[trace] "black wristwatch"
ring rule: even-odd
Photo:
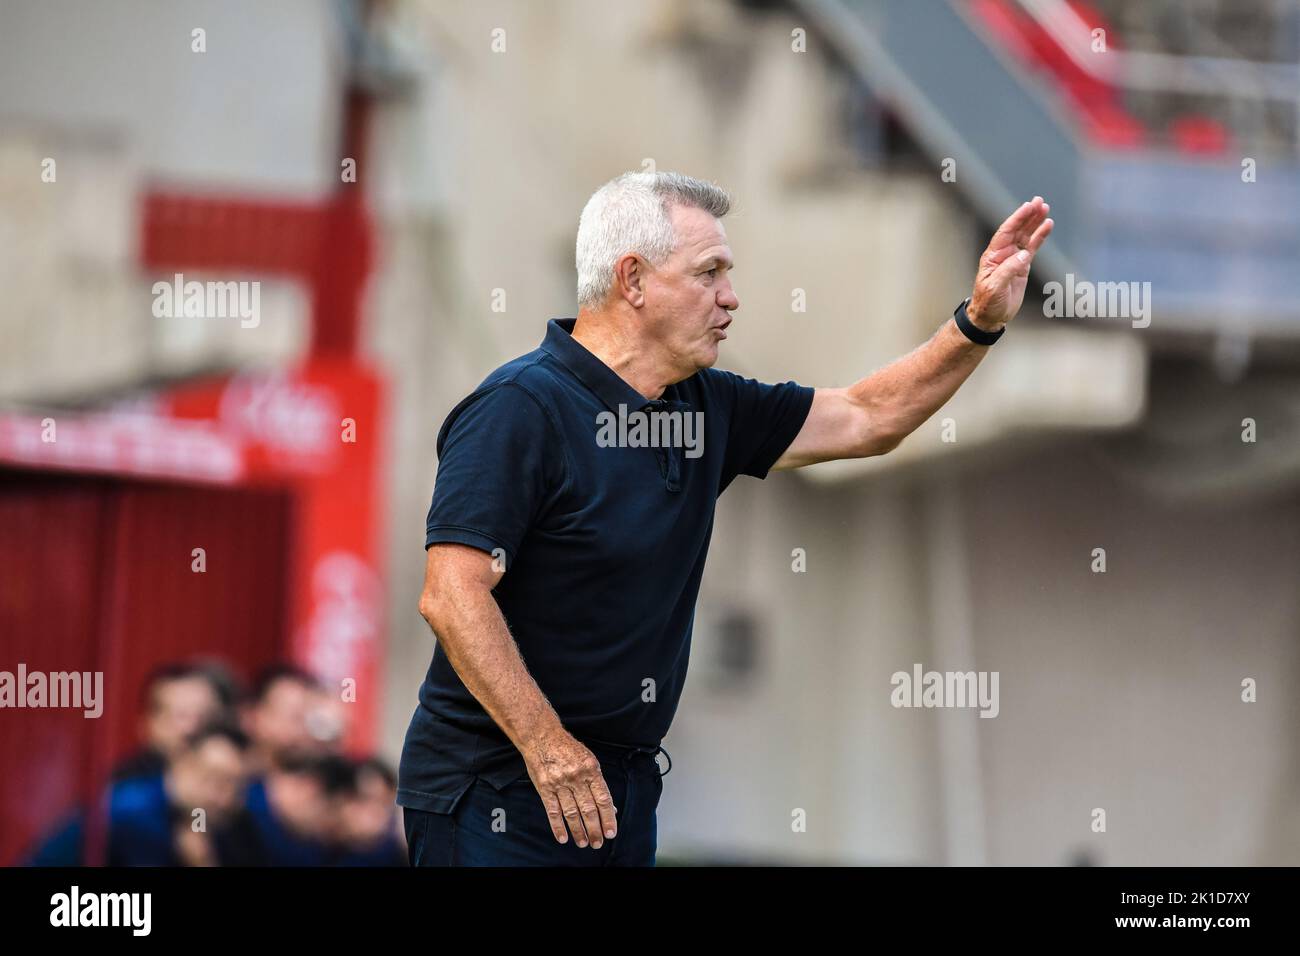
[[[953,317],[958,327],[966,337],[976,344],[987,346],[994,345],[1007,329],[1005,325],[996,332],[989,332],[981,329],[974,325],[967,314],[966,309],[972,298],[968,297],[959,304],[954,312]]]

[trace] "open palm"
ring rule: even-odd
[[[1022,305],[1033,256],[1052,230],[1053,220],[1047,217],[1050,207],[1039,195],[1032,200],[1022,204],[998,229],[981,257],[968,312],[972,320],[981,327],[993,331],[1013,319]]]

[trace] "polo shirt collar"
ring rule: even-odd
[[[643,409],[652,402],[633,388],[602,361],[571,337],[577,318],[553,318],[548,321],[546,335],[540,347],[563,365],[605,404],[607,408],[616,413],[621,403],[629,411]],[[668,390],[662,398],[668,398]]]

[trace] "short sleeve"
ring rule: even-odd
[[[432,502],[427,516],[425,547],[444,542],[466,544],[490,553],[503,548],[508,567],[515,559],[520,544],[563,479],[561,448],[545,411],[528,389],[508,381],[472,394],[453,409],[440,430],[438,444],[439,461]]]
[[[727,445],[719,493],[740,473],[763,479],[799,433],[810,410],[815,389],[791,381],[778,384],[767,384],[723,370],[711,370],[730,407]]]

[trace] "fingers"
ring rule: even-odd
[[[1039,196],[1035,196],[1030,203],[1031,208],[1030,213],[1022,223],[1016,235],[1018,244],[1024,246],[1032,234],[1045,219],[1050,209],[1049,205]]]
[[[616,810],[612,797],[602,776],[598,775],[590,782],[590,787],[599,815],[600,828],[606,838],[614,838],[617,834]]]
[[[568,836],[565,825],[565,821],[560,802],[555,792],[549,791],[540,794],[554,836],[558,843],[563,844],[567,842]]]
[[[1028,250],[1031,256],[1036,252],[1052,229],[1052,221],[1046,217],[1051,207],[1039,197],[1022,205],[999,229],[987,248],[981,260],[981,272],[990,272],[995,270],[1021,250]]]
[[[987,287],[992,290],[1005,290],[1013,279],[1027,276],[1030,266],[1030,258],[1026,252],[1024,259],[1019,258],[1019,252],[1001,264],[993,273]]]
[[[981,264],[981,273],[990,272],[994,270],[1014,254],[1018,252],[1020,247],[1013,242],[1008,242],[998,248],[991,247],[986,251]]]
[[[554,838],[561,844],[566,843],[570,833],[578,847],[602,848],[604,841],[617,835],[617,808],[603,776],[600,762],[588,748],[561,728],[551,734],[538,738],[524,752],[530,776],[543,803]]]
[[[1053,223],[1052,219],[1045,219],[1027,240],[1023,249],[1008,247],[1001,259],[1001,263],[994,271],[994,275],[999,277],[1003,274],[1008,277],[1015,275],[1028,276],[1034,255],[1052,230]]]
[[[583,814],[579,807],[572,791],[566,787],[561,787],[557,793],[565,822],[579,847],[586,847],[588,843],[587,833],[583,821]]]
[[[567,825],[579,847],[586,847],[589,842],[593,849],[600,849],[605,838],[614,838],[617,832],[613,799],[602,777],[598,774],[585,785],[580,785],[575,789],[563,788],[558,791],[560,811],[555,815]],[[557,820],[552,818],[552,828],[558,841],[563,843],[563,825],[557,826]]]
[[[1029,249],[1015,250],[1015,254],[1006,259],[992,274],[991,281],[991,287],[1004,287],[1014,278],[1023,279],[1028,276],[1032,264],[1033,254]]]
[[[1053,220],[1049,218],[1045,218],[1031,235],[1025,247],[1030,252],[1031,256],[1038,250],[1052,230],[1054,224]]]
[[[603,845],[604,837],[602,823],[595,798],[589,785],[579,788],[575,793],[585,829],[593,849],[598,849]]]
[[[1036,196],[1033,200],[1024,203],[1003,222],[994,235],[990,248],[999,248],[1009,242],[1014,242],[1022,229],[1036,213],[1042,201],[1041,197]]]
[[[1033,200],[1024,203],[999,227],[989,244],[987,252],[991,253],[1004,250],[1009,245],[1024,249],[1032,235],[1045,219],[1051,207],[1040,196],[1035,196]]]

